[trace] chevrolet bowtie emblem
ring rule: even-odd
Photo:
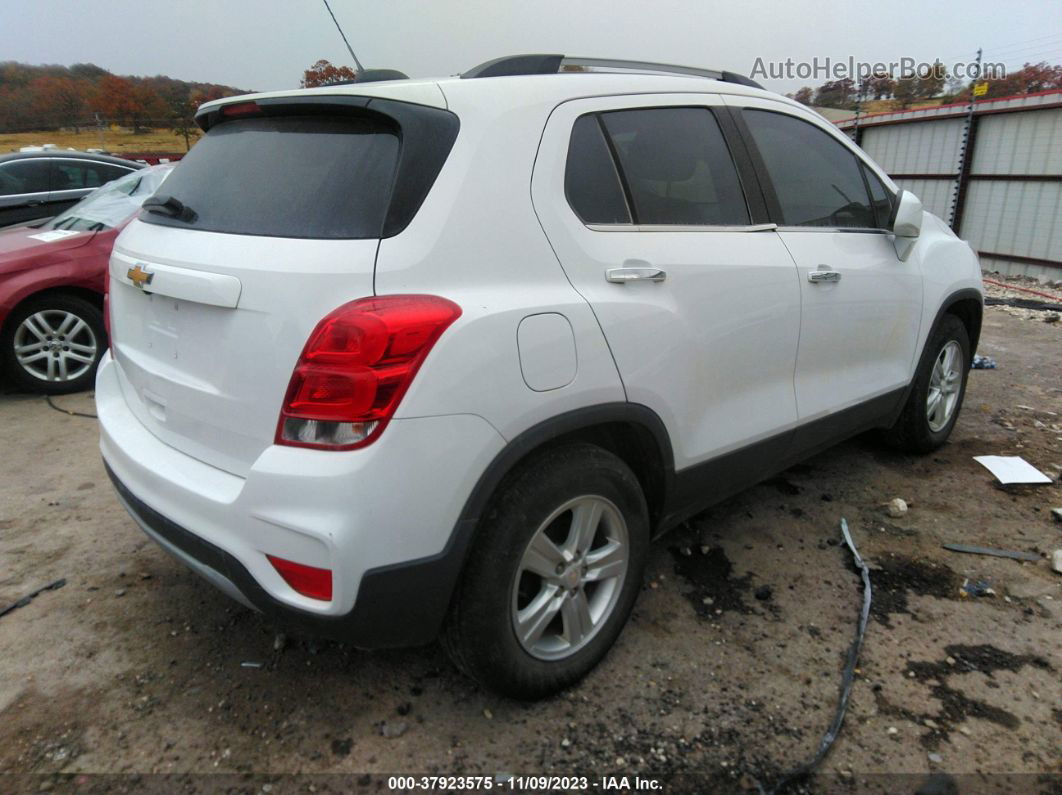
[[[144,271],[139,264],[127,271],[127,278],[137,287],[142,289],[152,281],[154,274],[146,271]]]

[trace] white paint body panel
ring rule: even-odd
[[[549,391],[567,386],[575,378],[578,367],[576,345],[571,325],[563,315],[556,313],[542,313],[523,318],[518,328],[518,343],[521,371],[528,387],[535,391]]]
[[[478,475],[503,447],[503,440],[485,421],[471,415],[394,421],[388,426],[385,442],[349,454],[269,445],[241,478],[177,450],[148,430],[133,410],[121,385],[120,364],[106,355],[98,372],[96,392],[103,458],[130,491],[150,507],[236,557],[271,596],[295,608],[324,615],[343,615],[352,609],[364,571],[441,552]],[[288,586],[265,558],[266,553],[335,571],[333,601],[323,602],[302,596]],[[416,483],[417,499],[394,484]],[[410,472],[415,461],[420,478]]]
[[[280,406],[296,361],[312,329],[323,316],[347,301],[372,294],[372,270],[377,240],[299,240],[184,230],[135,220],[120,235],[111,256],[112,353],[121,365],[120,376],[131,407],[145,426],[167,444],[213,466],[243,477],[275,435]],[[136,263],[156,274],[146,291],[134,287],[125,274]]]
[[[145,504],[236,557],[269,594],[292,607],[333,616],[351,611],[364,571],[434,555],[443,549],[477,480],[508,441],[537,424],[576,409],[630,399],[656,410],[671,436],[677,470],[787,429],[804,420],[907,381],[941,301],[957,289],[981,287],[972,251],[929,214],[907,264],[889,263],[889,237],[765,231],[594,231],[581,224],[563,197],[563,172],[571,124],[580,112],[608,107],[719,103],[719,96],[770,99],[768,92],[695,78],[617,75],[562,75],[480,80],[414,81],[283,93],[366,94],[449,108],[460,117],[460,134],[432,189],[404,232],[384,240],[293,240],[191,231],[133,221],[118,240],[110,275],[114,352],[101,364],[96,388],[104,458],[122,482]],[[437,341],[381,437],[366,448],[342,453],[273,445],[280,406],[296,360],[315,324],[338,305],[372,293],[433,293],[457,302],[463,314]],[[334,570],[334,599],[326,604],[296,594],[267,562],[264,552]],[[669,274],[664,283],[609,284],[603,273],[630,258],[645,259]],[[803,281],[806,269],[829,260],[846,262],[841,290],[811,292]],[[133,288],[124,275],[138,261],[160,273],[157,296]],[[774,104],[848,140],[797,104],[779,98]]]
[[[621,227],[591,229],[583,224],[563,198],[566,158],[572,125],[578,117],[588,112],[632,107],[721,105],[721,100],[714,94],[674,94],[661,97],[619,97],[567,102],[553,112],[542,139],[532,192],[538,214],[571,282],[594,308],[615,358],[629,400],[649,407],[661,417],[671,436],[677,470],[792,426],[798,420],[792,380],[800,322],[800,289],[795,265],[775,231],[728,230],[628,231]],[[609,283],[604,278],[606,269],[638,265],[659,268],[668,274],[664,282]]]

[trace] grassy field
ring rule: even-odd
[[[141,134],[134,134],[126,129],[110,128],[103,131],[102,136],[98,130],[86,130],[79,133],[50,131],[15,133],[0,133],[0,153],[15,151],[24,146],[48,144],[54,144],[60,147],[77,149],[100,148],[110,152],[151,152],[182,153],[186,151],[184,137],[165,129],[152,130]],[[190,142],[195,144],[198,130],[190,133]]]

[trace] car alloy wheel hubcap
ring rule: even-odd
[[[930,429],[934,432],[939,432],[946,426],[954,413],[962,383],[962,348],[956,341],[952,340],[945,345],[936,358],[930,377],[926,408],[927,419]]]
[[[584,495],[560,505],[537,529],[521,558],[512,588],[511,605],[512,626],[521,647],[532,656],[544,660],[565,659],[583,648],[597,633],[615,610],[629,566],[629,532],[621,512],[611,501],[599,496]]]
[[[16,329],[13,342],[16,359],[24,371],[41,381],[54,382],[66,382],[78,379],[91,369],[98,353],[98,342],[90,325],[80,317],[64,310],[43,310],[27,317]]]

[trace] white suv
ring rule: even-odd
[[[719,500],[851,435],[878,427],[907,451],[926,452],[944,443],[956,421],[982,317],[981,277],[974,252],[819,115],[736,75],[677,67],[543,55],[498,59],[457,78],[366,83],[231,98],[205,104],[197,117],[206,134],[118,240],[110,265],[111,352],[98,369],[97,394],[103,457],[125,506],[149,536],[224,592],[259,611],[367,649],[420,644],[441,636],[459,667],[492,688],[520,697],[538,697],[573,683],[599,661],[619,634],[640,589],[650,538]]]

